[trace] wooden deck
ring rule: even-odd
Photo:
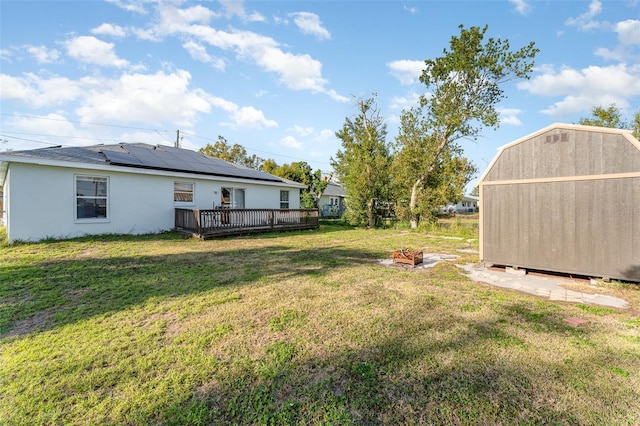
[[[319,225],[318,209],[209,209],[205,210],[195,209],[175,209],[175,230],[180,233],[205,239],[223,236],[278,231],[318,229]]]

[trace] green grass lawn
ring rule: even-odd
[[[371,424],[522,424],[637,425],[640,416],[640,326],[638,285],[613,284],[597,289],[629,300],[633,308],[624,311],[550,301],[471,282],[450,262],[430,270],[411,271],[379,265],[375,259],[388,258],[393,250],[408,248],[460,255],[458,263],[477,262],[477,234],[461,226],[428,232],[409,232],[398,229],[366,230],[324,224],[319,230],[204,241],[185,239],[174,234],[137,237],[102,237],[0,247],[0,425],[78,425]],[[575,329],[563,321],[572,315],[589,320],[588,324]]]

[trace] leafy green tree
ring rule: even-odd
[[[214,145],[208,144],[203,148],[200,148],[199,152],[205,155],[221,159],[237,165],[253,169],[259,169],[264,161],[264,160],[254,154],[249,156],[245,148],[238,144],[230,145],[226,139],[220,135]]]
[[[418,221],[425,218],[433,219],[439,207],[453,200],[461,199],[466,185],[477,171],[476,167],[472,163],[462,156],[462,150],[455,143],[436,154],[439,147],[437,139],[430,133],[425,121],[421,119],[422,114],[419,108],[412,108],[403,112],[399,132],[395,140],[392,171],[394,186],[394,192],[399,202],[396,212],[403,219],[415,220],[417,225]],[[421,181],[422,185],[415,185],[416,177],[423,171],[425,158],[434,159],[431,168],[431,172]]]
[[[469,195],[476,197],[479,197],[479,187],[477,184],[473,189]]]
[[[626,122],[622,120],[622,114],[621,109],[616,106],[613,102],[607,109],[601,106],[596,106],[592,108],[592,117],[585,118],[581,118],[578,123],[582,125],[624,129],[629,126]]]
[[[275,174],[275,172],[279,167],[279,165],[272,159],[267,159],[266,158],[260,167],[260,170],[266,172],[266,173]]]
[[[622,112],[621,108],[617,107],[615,103],[611,103],[606,109],[602,106],[594,106],[591,111],[592,117],[582,118],[578,121],[578,124],[592,126],[623,129],[632,129],[634,137],[640,140],[640,108],[636,113],[631,124],[622,119]]]
[[[390,175],[389,170],[391,162],[389,147],[386,141],[386,128],[377,106],[374,95],[371,99],[357,101],[358,115],[353,119],[346,118],[342,129],[336,132],[336,136],[342,141],[342,147],[331,160],[337,178],[344,185],[347,199],[345,217],[350,223],[357,225],[365,224],[370,227],[374,227],[377,220],[376,203],[384,203],[389,201],[390,187]]]
[[[269,159],[264,161],[262,170],[277,176],[307,185],[307,187],[301,191],[300,198],[300,204],[302,208],[317,208],[319,200],[328,183],[322,177],[322,173],[319,169],[314,172],[309,164],[303,161],[278,166],[274,160]]]
[[[419,107],[408,113],[415,117],[407,117],[405,135],[397,140],[399,153],[406,149],[419,159],[419,166],[412,166],[413,172],[409,205],[411,227],[417,228],[419,221],[421,194],[428,185],[431,176],[443,162],[443,156],[452,156],[459,148],[460,139],[476,139],[484,126],[497,128],[499,124],[499,114],[495,107],[505,96],[501,85],[518,78],[528,78],[533,69],[535,55],[539,52],[533,42],[512,53],[508,40],[489,38],[485,41],[485,35],[488,27],[471,27],[467,29],[460,25],[460,36],[451,36],[450,50],[444,49],[442,57],[425,60],[425,67],[419,79],[429,91],[420,97]],[[411,138],[418,138],[418,141],[411,142]]]

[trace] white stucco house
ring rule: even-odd
[[[319,212],[322,217],[341,217],[346,208],[345,201],[346,192],[344,187],[334,182],[329,181],[319,200]]]
[[[468,195],[470,196],[463,196],[462,199],[457,202],[450,202],[445,206],[441,208],[441,213],[447,214],[476,213],[479,211],[479,197]]]
[[[2,221],[5,226],[9,241],[37,241],[48,238],[65,238],[101,234],[149,234],[174,229],[174,209],[184,208],[189,209],[236,208],[241,209],[299,209],[300,189],[306,186],[259,171],[240,167],[190,150],[158,145],[123,144],[82,147],[53,147],[30,150],[0,152],[0,186],[4,195]]]

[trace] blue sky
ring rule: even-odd
[[[514,51],[533,40],[540,49],[532,79],[504,85],[507,98],[500,103],[501,123],[499,130],[485,129],[478,142],[464,142],[465,153],[483,172],[498,147],[556,122],[574,123],[589,115],[593,106],[615,103],[628,121],[640,107],[640,0],[620,1],[317,1],[248,1],[226,0],[201,2],[129,0],[89,1],[0,1],[0,150],[32,149],[54,145],[73,146],[127,142],[174,144],[178,128],[182,136],[181,146],[195,150],[224,136],[229,142],[242,144],[250,153],[279,162],[306,161],[315,169],[331,171],[330,159],[341,146],[334,133],[357,112],[353,101],[376,94],[381,113],[387,123],[389,141],[396,137],[399,112],[415,104],[417,97],[427,89],[417,81],[425,59],[439,57],[460,24],[466,27],[488,25],[488,36],[509,40]]]

